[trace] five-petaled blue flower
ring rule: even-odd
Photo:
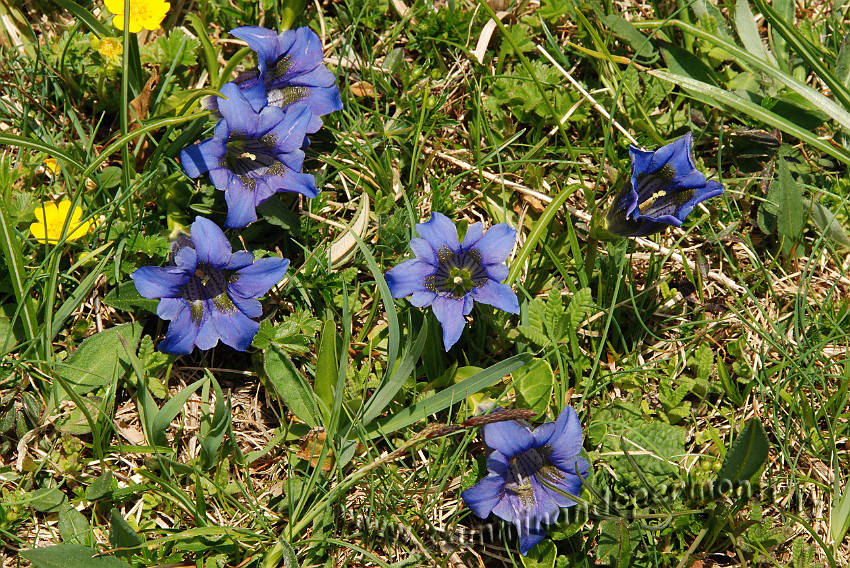
[[[305,156],[302,147],[312,115],[310,108],[304,102],[289,106],[285,111],[276,107],[266,107],[256,112],[235,84],[229,82],[220,91],[228,98],[219,101],[218,108],[223,118],[216,125],[213,137],[181,150],[181,161],[186,174],[194,178],[208,172],[215,187],[224,191],[228,209],[225,226],[231,228],[244,227],[257,220],[256,207],[277,192],[297,192],[311,198],[318,194],[313,174],[300,173]]]
[[[231,34],[247,42],[257,55],[258,67],[240,75],[235,81],[257,112],[267,105],[284,108],[296,102],[304,102],[311,108],[312,116],[307,132],[312,134],[322,127],[321,117],[343,108],[335,76],[323,64],[324,55],[320,38],[307,27],[284,31],[278,35],[273,31],[262,27],[244,26],[232,30]]]
[[[723,185],[715,181],[707,181],[704,174],[696,170],[692,154],[692,135],[689,133],[654,152],[642,150],[632,145],[630,151],[632,166],[631,177],[621,190],[607,216],[607,230],[613,234],[626,237],[644,236],[661,231],[669,225],[679,226],[698,203],[724,193]]]
[[[172,265],[164,267],[147,266],[138,268],[131,276],[139,293],[148,299],[160,299],[156,312],[160,318],[171,321],[166,337],[158,346],[159,351],[175,354],[190,354],[194,347],[204,350],[214,347],[220,341],[240,351],[247,351],[260,326],[253,318],[262,316],[262,307],[257,298],[265,294],[282,279],[289,265],[288,259],[272,257],[255,260],[252,253],[245,251],[232,252],[231,246],[221,229],[213,222],[198,216],[190,229],[190,236],[183,235],[175,241],[172,250]]]
[[[508,285],[499,283],[509,275],[505,263],[515,243],[516,231],[503,223],[495,225],[484,234],[482,223],[475,223],[469,227],[461,244],[455,225],[444,214],[434,213],[429,221],[415,226],[420,237],[412,239],[410,245],[417,258],[405,261],[387,272],[386,281],[394,298],[410,297],[412,305],[419,307],[431,306],[435,315],[442,325],[444,346],[447,351],[458,341],[466,323],[465,316],[471,312],[475,300],[516,315],[520,312],[517,296]]]
[[[533,430],[522,421],[493,422],[484,426],[484,442],[493,450],[487,460],[488,475],[477,484],[462,492],[462,497],[470,509],[480,518],[486,518],[491,512],[500,518],[515,525],[519,534],[520,552],[524,555],[546,536],[545,526],[557,521],[561,508],[573,506],[577,503],[567,495],[580,496],[583,479],[588,475],[590,464],[579,455],[582,445],[582,430],[577,415],[571,407],[566,407],[555,422],[545,423]]]

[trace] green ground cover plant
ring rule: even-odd
[[[850,25],[845,4],[754,0],[662,2],[547,0],[93,0],[0,0],[0,540],[2,566],[44,568],[377,566],[666,567],[749,566],[838,567],[850,565],[850,357]]]

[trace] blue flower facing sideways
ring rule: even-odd
[[[484,439],[487,446],[493,450],[487,460],[488,475],[472,487],[462,492],[462,498],[475,515],[483,519],[491,513],[502,519],[515,525],[519,536],[520,552],[524,555],[546,536],[545,526],[557,521],[561,508],[573,506],[577,503],[565,494],[580,496],[583,479],[588,475],[590,464],[578,454],[583,446],[581,425],[573,408],[566,406],[555,422],[545,423],[533,430],[523,421],[515,420],[491,423],[484,426]]]
[[[302,103],[292,105],[285,110],[268,106],[257,113],[234,83],[228,83],[220,91],[228,98],[219,100],[218,107],[222,116],[214,129],[214,137],[184,148],[181,152],[181,163],[188,176],[195,178],[207,172],[214,186],[225,193],[228,210],[225,226],[231,228],[244,227],[257,220],[256,207],[278,192],[297,192],[313,199],[318,193],[313,175],[301,173],[305,156],[302,148],[312,116],[310,108]]]
[[[643,236],[659,232],[670,225],[679,226],[698,203],[724,193],[723,185],[715,181],[707,181],[704,174],[696,170],[692,152],[692,135],[689,133],[654,152],[642,150],[632,145],[630,151],[632,166],[631,177],[623,186],[607,216],[607,230],[612,234],[625,237]]]
[[[387,272],[386,280],[393,298],[410,297],[411,304],[418,307],[430,306],[442,326],[444,346],[447,351],[458,341],[466,323],[465,316],[471,312],[475,300],[516,315],[520,312],[517,296],[509,286],[501,283],[509,274],[505,262],[514,247],[516,231],[503,223],[495,225],[484,234],[482,222],[470,225],[461,244],[455,224],[442,213],[434,213],[429,221],[415,226],[420,237],[412,239],[410,245],[417,258],[405,261]]]
[[[190,235],[183,235],[172,245],[172,264],[165,267],[146,266],[138,268],[131,276],[140,295],[150,299],[160,299],[156,312],[160,318],[171,321],[165,339],[157,346],[160,351],[175,354],[190,354],[194,347],[204,350],[214,347],[220,341],[240,351],[247,351],[260,326],[253,318],[262,316],[262,308],[258,298],[266,293],[282,279],[289,265],[288,259],[272,257],[255,260],[252,253],[245,251],[232,252],[231,246],[221,229],[213,222],[198,216],[190,229]]]
[[[280,34],[262,27],[245,26],[231,30],[231,34],[247,42],[249,47],[257,53],[258,67],[240,75],[235,81],[255,110],[259,111],[267,105],[284,108],[293,103],[302,102],[310,107],[313,116],[306,132],[313,133],[322,127],[321,117],[343,108],[335,76],[323,64],[324,55],[320,38],[308,26],[285,31]]]

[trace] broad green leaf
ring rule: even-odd
[[[321,422],[319,409],[316,402],[314,393],[307,382],[295,367],[288,355],[274,345],[264,352],[264,368],[265,374],[277,396],[281,401],[292,413],[311,427],[317,427]]]
[[[743,45],[750,53],[766,62],[776,65],[776,61],[772,54],[766,48],[761,38],[755,18],[749,4],[748,0],[737,0],[735,8],[735,16],[734,20],[738,35]]]
[[[846,86],[850,88],[850,32],[843,37],[836,61],[834,72],[836,79]]]
[[[110,524],[109,539],[111,547],[115,549],[130,549],[135,548],[144,543],[144,539],[130,526],[117,509],[113,508],[110,511]],[[119,555],[127,557],[131,554],[127,551],[119,551]]]
[[[618,36],[627,42],[635,52],[637,56],[649,58],[657,58],[657,51],[655,47],[644,34],[637,29],[632,23],[621,16],[614,14],[603,17],[605,25]]]
[[[791,174],[786,161],[781,157],[778,161],[778,176],[776,180],[778,192],[778,199],[777,228],[779,236],[783,238],[783,249],[785,253],[789,254],[802,235],[805,224],[805,218],[802,199],[802,192],[796,181]]]
[[[527,556],[521,557],[524,568],[554,568],[556,560],[557,552],[555,545],[550,539],[545,539],[529,550]]]
[[[171,422],[180,412],[190,396],[208,380],[206,377],[189,385],[180,391],[165,403],[153,419],[152,426],[152,444],[160,446],[167,446],[167,439],[165,433]]]
[[[828,208],[817,202],[804,197],[802,200],[803,208],[808,211],[810,219],[827,238],[835,244],[848,248],[850,248],[850,237],[840,222]]]
[[[832,502],[830,510],[830,517],[829,521],[830,527],[830,533],[835,543],[841,543],[850,528],[850,485],[846,486],[842,495],[840,491],[840,476],[836,475],[834,482],[834,489]]]
[[[527,408],[535,411],[538,417],[545,413],[551,399],[555,379],[553,371],[548,361],[544,359],[534,359],[528,367],[518,370],[514,375],[513,385],[517,395],[517,403],[520,408]]]
[[[339,368],[339,361],[337,353],[337,334],[336,323],[331,319],[327,319],[324,323],[318,350],[314,384],[313,389],[317,397],[323,404],[322,410],[329,413],[334,404],[334,388],[338,380]],[[324,418],[326,423],[330,420],[330,415],[326,414]]]
[[[142,326],[136,323],[128,323],[109,328],[86,339],[80,345],[65,361],[55,364],[59,374],[77,394],[83,394],[99,387],[111,384],[124,376],[131,367],[131,363],[126,355],[121,338],[125,340],[128,348],[135,352],[141,336]]]
[[[99,554],[96,550],[75,544],[62,544],[58,545],[22,551],[21,557],[31,562],[34,568],[131,568],[128,564],[112,556],[96,556]]]
[[[100,499],[108,495],[114,490],[116,486],[113,475],[111,470],[107,470],[96,478],[87,488],[85,494],[86,501],[94,501]]]
[[[60,507],[66,500],[65,494],[57,487],[45,487],[33,491],[28,494],[28,499],[29,505],[33,507],[36,511],[43,512],[54,512],[58,511]]]
[[[140,295],[132,281],[128,281],[118,285],[109,292],[102,300],[105,304],[120,310],[133,313],[137,312],[136,308],[155,314],[159,301],[145,298]]]
[[[66,502],[60,506],[58,517],[58,529],[63,543],[84,545],[94,544],[92,536],[92,529],[87,518],[70,504]]]
[[[496,383],[503,377],[528,363],[532,358],[526,354],[519,354],[504,360],[459,383],[445,389],[418,403],[404,409],[394,415],[367,427],[367,431],[371,432],[375,435],[387,435],[398,430],[443,410]]]
[[[26,338],[23,332],[23,328],[21,324],[20,314],[15,319],[16,306],[9,304],[0,306],[0,356],[11,351],[18,343]]]
[[[753,418],[748,422],[729,448],[722,466],[715,481],[715,490],[722,489],[726,487],[733,487],[740,482],[747,481],[758,472],[768,457],[769,442],[763,426],[757,418]]]

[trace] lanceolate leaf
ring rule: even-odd
[[[768,456],[769,442],[763,426],[757,418],[753,418],[748,422],[727,451],[725,460],[717,476],[714,488],[733,487],[740,482],[749,480],[762,467]]]

